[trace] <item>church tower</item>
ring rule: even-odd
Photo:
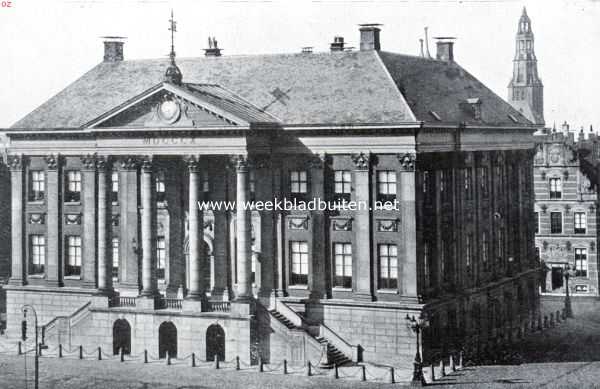
[[[531,21],[527,14],[526,9],[523,7],[523,12],[520,18],[516,38],[516,46],[515,57],[513,61],[513,76],[508,88],[508,100],[511,105],[531,121],[536,124],[544,126],[543,101],[543,84],[538,76],[537,65],[537,61],[534,50],[534,36],[531,27]]]

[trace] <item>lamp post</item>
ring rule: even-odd
[[[571,276],[572,271],[569,265],[567,265],[565,269],[565,273],[564,275],[566,283],[565,284],[566,289],[565,302],[565,316],[568,318],[573,318],[573,315],[571,303],[569,288],[569,279]]]
[[[423,369],[421,356],[420,351],[420,342],[419,337],[423,329],[429,327],[429,320],[425,313],[421,313],[421,314],[417,319],[413,316],[406,315],[406,319],[407,325],[416,335],[416,350],[414,364],[413,376],[411,384],[414,386],[422,386],[427,385],[423,373]]]
[[[26,324],[27,314],[29,310],[33,312],[34,318],[35,344],[34,375],[35,379],[34,388],[38,389],[39,385],[39,347],[41,346],[38,342],[38,321],[37,314],[35,310],[31,305],[26,304],[22,306],[23,318],[23,329],[22,340],[25,341],[26,339]],[[27,356],[27,349],[25,346],[25,359]]]

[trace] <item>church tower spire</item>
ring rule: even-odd
[[[532,122],[539,125],[544,125],[543,100],[543,86],[537,70],[537,61],[534,50],[534,36],[531,26],[531,21],[524,6],[522,14],[519,20],[518,29],[516,37],[516,45],[515,56],[513,62],[513,76],[508,86],[508,101],[514,108],[518,110]]]

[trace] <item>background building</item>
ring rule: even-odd
[[[408,56],[381,51],[379,26],[361,25],[359,51],[344,51],[343,38],[336,38],[329,52],[250,56],[223,56],[213,37],[203,58],[171,59],[125,61],[122,41],[105,41],[104,61],[7,130],[12,210],[12,273],[7,291],[8,333],[17,336],[23,303],[35,304],[48,341],[138,353],[144,349],[173,356],[202,351],[207,359],[240,357],[244,360],[314,360],[324,353],[331,362],[363,361],[406,366],[416,353],[415,334],[408,328],[407,318],[426,314],[431,320],[422,347],[427,356],[468,336],[482,342],[496,337],[537,313],[539,271],[534,248],[532,169],[533,129],[531,122],[454,62],[453,41],[438,41],[436,58]],[[399,209],[256,211],[200,211],[197,200],[268,200],[275,199],[353,200],[374,206],[376,201],[398,201]]]

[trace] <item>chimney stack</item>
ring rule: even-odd
[[[104,41],[104,55],[103,62],[116,62],[123,61],[124,59],[123,49],[125,37],[113,36],[107,36],[103,37]]]
[[[439,60],[450,62],[454,61],[453,47],[455,38],[453,37],[435,37],[437,48],[436,58]]]
[[[333,41],[330,45],[330,50],[331,52],[340,51],[344,51],[344,38],[340,36],[335,36],[334,39],[334,43]]]
[[[360,24],[360,50],[363,51],[373,50],[380,51],[380,33],[381,29],[378,27],[382,24]]]

